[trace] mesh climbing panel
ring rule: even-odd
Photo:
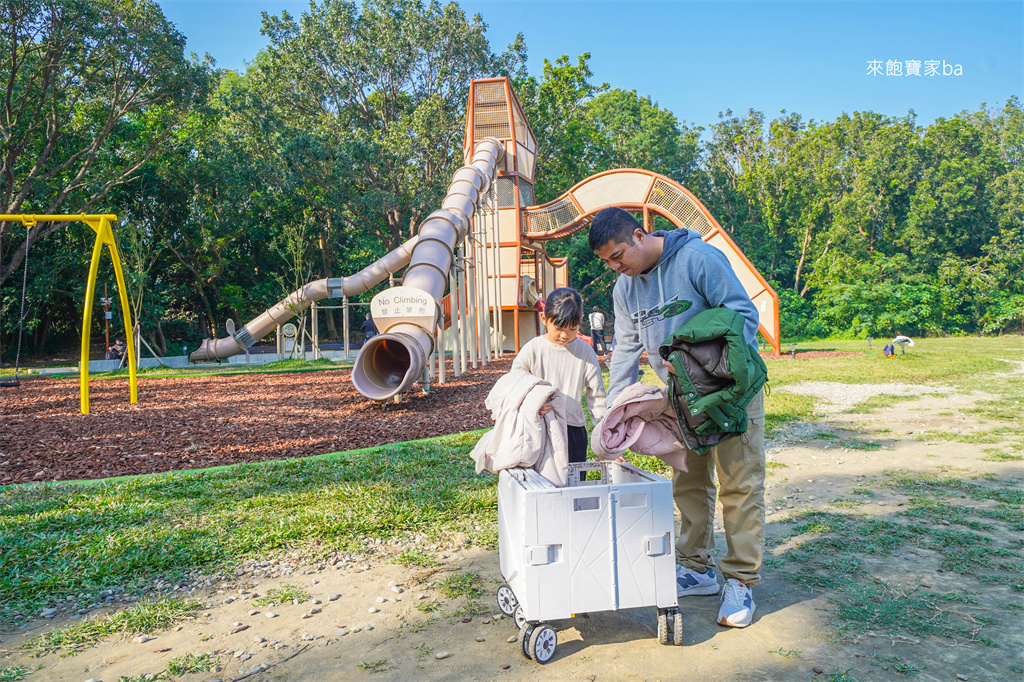
[[[519,180],[520,200],[521,206],[532,206],[534,202],[534,198],[533,187],[529,183],[522,179]]]
[[[580,215],[579,211],[570,199],[567,197],[544,208],[525,212],[525,230],[529,233],[548,233],[553,232],[577,219]]]
[[[504,84],[499,82],[477,84],[474,89],[474,121],[473,129],[475,142],[489,136],[501,139],[511,138],[508,107]]]
[[[499,208],[505,208],[515,206],[515,198],[514,194],[515,186],[515,177],[502,176],[497,178],[496,185],[495,185]]]
[[[659,178],[656,181],[648,199],[647,203],[661,208],[676,218],[685,227],[698,231],[703,236],[710,234],[714,229],[713,225],[688,196],[677,188],[665,182]]]

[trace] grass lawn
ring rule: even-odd
[[[175,582],[232,570],[240,561],[295,552],[312,561],[339,552],[360,552],[375,540],[388,541],[415,537],[440,542],[459,532],[471,543],[493,548],[497,542],[495,476],[475,474],[468,454],[480,434],[465,433],[428,440],[310,458],[80,484],[35,484],[0,488],[0,622],[10,625],[22,622],[71,594],[82,603],[98,602],[100,590],[123,589],[123,594],[141,597],[156,580]],[[854,383],[895,381],[920,384],[939,382],[969,387],[994,386],[983,375],[1012,368],[998,358],[1021,360],[1021,337],[991,339],[925,339],[905,356],[888,361],[875,354],[851,357],[768,361],[772,387],[810,380]],[[771,393],[766,402],[768,432],[789,421],[812,419],[813,399],[780,391]],[[999,398],[983,408],[995,415],[1019,415],[1020,380],[995,384]],[[929,500],[942,502],[949,484],[893,479],[890,485],[925,485]],[[805,518],[793,532],[821,535],[834,517]],[[801,349],[866,350],[866,342],[823,342],[799,345]],[[1000,511],[1019,529],[1021,501],[1015,498],[990,502],[1014,507]],[[843,537],[853,538],[881,530],[845,522]],[[824,561],[833,545],[801,550]],[[280,372],[322,368],[275,363]],[[927,500],[906,510],[908,516],[929,509]],[[974,486],[959,489],[963,495],[989,495]],[[415,550],[407,550],[403,560],[416,563]],[[658,461],[636,463],[663,471]],[[927,542],[941,542],[940,536],[929,534]]]
[[[1024,339],[1019,335],[985,338],[963,337],[918,340],[914,348],[908,348],[905,356],[898,353],[894,359],[882,358],[881,349],[886,340],[879,339],[872,342],[872,350],[868,350],[866,341],[824,341],[801,343],[797,345],[797,362],[787,358],[767,360],[771,384],[780,386],[806,380],[839,382],[852,384],[893,382],[912,383],[942,382],[957,385],[959,381],[994,371],[1009,371],[1012,367],[1002,360],[1024,361]],[[830,350],[846,352],[864,352],[864,356],[835,357],[800,359],[799,350]]]
[[[297,550],[311,560],[340,551],[361,552],[372,539],[390,540],[415,534],[438,539],[461,532],[480,545],[496,546],[494,475],[477,476],[467,454],[480,435],[471,433],[320,457],[236,466],[210,471],[190,471],[94,483],[11,486],[0,492],[0,622],[17,623],[67,595],[80,595],[83,602],[97,601],[100,590],[124,587],[127,595],[141,595],[157,578],[173,582],[189,578],[192,571],[211,573],[230,570],[242,559]]]

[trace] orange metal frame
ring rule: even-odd
[[[610,170],[588,177],[557,198],[544,204],[527,208],[526,211],[539,211],[569,199],[581,214],[572,221],[551,232],[543,233],[531,233],[524,230],[523,236],[528,239],[541,242],[567,237],[589,225],[592,217],[602,209],[612,206],[617,206],[624,209],[642,212],[644,229],[649,231],[650,223],[650,213],[655,213],[669,220],[678,228],[685,227],[677,218],[658,206],[648,203],[650,188],[643,202],[633,203],[617,203],[604,205],[585,211],[574,196],[574,192],[598,178],[614,174],[629,173],[637,173],[650,176],[652,189],[656,178],[673,186],[687,196],[701,212],[713,227],[712,231],[702,237],[705,242],[716,236],[722,237],[748,267],[763,288],[771,297],[774,303],[774,317],[775,329],[779,329],[778,309],[779,303],[778,296],[757,269],[702,203],[686,188],[667,177],[660,174],[642,169],[627,168]],[[777,355],[780,354],[780,340],[777,334],[771,333],[761,324],[759,329]]]
[[[475,142],[474,128],[477,115],[476,86],[499,83],[504,91],[507,114],[508,135],[492,135],[502,142],[506,150],[506,170],[499,171],[499,176],[513,178],[513,205],[499,208],[498,211],[514,211],[516,218],[516,242],[499,241],[496,245],[488,243],[489,246],[516,248],[514,262],[519,263],[523,256],[522,207],[519,181],[525,181],[533,186],[533,169],[536,163],[536,137],[512,89],[508,78],[473,79],[468,105],[464,143],[464,157],[468,160],[472,155]],[[511,303],[502,301],[501,311],[511,311],[513,316],[513,337],[516,353],[520,348],[520,312],[525,311],[536,312],[531,308],[520,305],[521,288],[516,286],[516,300]],[[516,128],[516,107],[522,113],[520,121],[527,135],[528,140],[519,140]],[[527,168],[525,159],[521,159],[517,149],[521,146],[534,156],[532,162]],[[512,274],[496,274],[497,280],[514,279],[518,283],[520,275],[518,271]]]
[[[508,135],[498,135],[494,129],[485,133],[499,139],[506,148],[505,168],[499,171],[499,176],[512,177],[514,184],[512,205],[497,210],[515,211],[517,229],[516,242],[501,242],[491,246],[516,248],[514,263],[521,263],[524,248],[537,252],[528,242],[543,242],[568,236],[585,227],[596,212],[611,205],[642,213],[644,229],[650,231],[652,213],[665,217],[677,227],[687,227],[677,217],[650,201],[657,179],[683,193],[703,215],[712,227],[710,232],[702,236],[705,242],[720,236],[748,268],[762,288],[751,299],[768,292],[772,300],[775,330],[779,329],[778,310],[779,300],[777,294],[702,203],[688,190],[666,176],[642,169],[616,169],[593,175],[577,184],[559,197],[542,205],[523,207],[519,183],[525,180],[532,188],[536,156],[536,138],[507,78],[474,79],[471,84],[464,142],[464,155],[467,160],[471,157],[475,143],[477,112],[477,86],[500,85],[504,93],[507,120],[502,122],[500,118],[486,122],[491,126],[508,125]],[[611,203],[585,211],[574,193],[587,184],[616,173],[639,173],[652,179],[641,202]],[[550,232],[527,232],[526,215],[568,201],[575,207],[578,217]],[[520,312],[533,310],[521,304],[521,287],[516,286],[516,300],[511,304],[503,301],[502,310],[512,310],[515,348],[519,350]],[[761,324],[760,331],[771,345],[776,354],[780,353],[779,333],[771,333]],[[527,139],[520,141],[516,128],[517,112]],[[521,268],[518,264],[515,274],[498,274],[499,280],[512,277],[519,281]],[[533,157],[520,159],[520,147]],[[497,99],[485,99],[491,105],[498,107]],[[544,259],[551,260],[543,251]]]

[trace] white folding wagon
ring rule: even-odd
[[[559,488],[531,469],[516,468],[500,471],[498,497],[500,570],[506,582],[496,590],[499,609],[512,618],[519,629],[519,642],[523,655],[542,664],[552,660],[557,644],[557,633],[547,622],[570,618],[577,614],[642,607],[657,607],[658,642],[682,644],[682,623],[676,594],[672,489],[670,481],[627,464],[609,461],[570,464],[568,486]],[[601,480],[580,481],[578,471],[599,471]]]

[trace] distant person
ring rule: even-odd
[[[513,361],[511,370],[522,370],[548,382],[565,395],[565,406],[569,463],[585,462],[589,440],[581,400],[585,390],[587,403],[595,422],[603,418],[606,412],[605,391],[601,369],[595,354],[583,338],[577,338],[584,312],[582,299],[573,288],[558,288],[547,297],[541,318],[545,328],[544,334],[531,340],[523,346]],[[542,417],[552,410],[552,403],[545,403],[537,413]]]
[[[883,355],[887,358],[894,357],[895,353],[895,349],[893,344],[889,343],[884,346],[883,351]]]
[[[608,352],[605,338],[604,329],[605,317],[595,305],[588,319],[591,327],[591,339],[594,350],[598,355],[606,355]]]
[[[127,348],[126,341],[122,338],[117,338],[114,344],[108,348],[106,355],[106,360],[120,360],[123,358]]]
[[[366,313],[365,319],[360,328],[364,335],[364,342],[367,341],[374,336],[378,334],[378,330],[369,313]]]

